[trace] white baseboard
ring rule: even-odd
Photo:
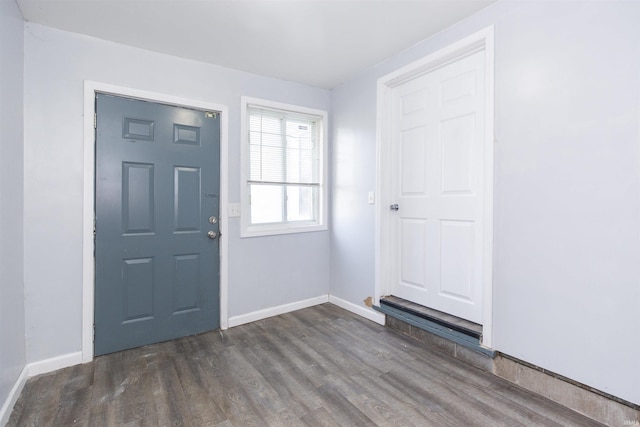
[[[15,404],[21,393],[28,378],[53,371],[82,363],[82,352],[75,352],[64,355],[27,364],[22,370],[10,392],[0,411],[0,426],[4,426],[9,420],[10,416]]]
[[[10,392],[0,410],[0,426],[3,426],[7,424],[15,404],[19,397],[26,382],[28,374],[28,368],[25,366],[22,370]]]
[[[79,352],[70,353],[52,358],[30,363],[27,366],[29,377],[46,373],[83,363],[82,352],[78,351]]]
[[[322,295],[317,297],[265,309],[238,316],[230,317],[228,320],[228,326],[233,327],[279,315],[317,305],[329,302],[329,295]]]
[[[360,306],[340,298],[330,295],[329,298],[329,302],[339,307],[358,315],[381,325],[385,325],[385,317],[382,313],[377,312],[370,308],[365,306]]]

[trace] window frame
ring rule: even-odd
[[[240,216],[241,224],[240,237],[244,238],[309,232],[324,231],[328,230],[328,187],[327,183],[328,177],[328,115],[327,111],[251,97],[241,96],[241,180],[240,185],[241,189]],[[262,224],[251,224],[251,212],[249,179],[250,173],[249,124],[249,107],[257,107],[295,115],[307,115],[319,117],[318,127],[320,146],[320,158],[318,195],[318,217],[316,223],[302,222],[304,223],[285,222]]]

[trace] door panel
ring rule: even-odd
[[[218,232],[218,223],[209,224],[209,216],[219,217],[219,117],[206,117],[205,112],[100,94],[96,98],[97,122],[96,137],[96,235],[95,354],[99,355],[219,328],[219,240],[207,237],[208,230]]]
[[[138,259],[124,259],[122,266],[123,273],[124,307],[124,316],[123,323],[127,323],[132,321],[149,320],[152,318],[154,312],[153,305],[153,270],[154,272],[153,258],[142,258]]]
[[[465,193],[472,194],[474,189],[474,170],[473,158],[475,135],[475,113],[444,120],[440,124],[442,163],[442,193]]]
[[[150,164],[139,164],[123,162],[122,186],[123,196],[123,227],[124,233],[130,235],[142,233],[152,233],[154,230],[155,205],[154,194],[154,165]]]
[[[422,126],[406,130],[401,133],[400,144],[402,168],[400,172],[401,186],[401,191],[403,195],[418,194],[425,194],[426,174],[428,171],[425,167],[425,160],[426,148],[424,142],[426,135],[426,127]]]
[[[482,324],[482,269],[484,186],[484,52],[478,52],[393,88],[391,97],[392,119],[391,131],[392,139],[392,200],[396,200],[401,209],[391,214],[392,246],[396,258],[393,263],[391,292],[395,295],[438,310]]]
[[[201,189],[200,168],[188,167],[174,167],[174,204],[175,212],[174,217],[175,221],[174,226],[174,231],[182,233],[199,233],[201,221]]]
[[[427,236],[427,221],[416,219],[403,219],[401,223],[401,258],[402,262],[400,279],[402,283],[416,287],[422,288],[426,288],[426,282],[424,262],[427,256],[427,250],[426,246]]]
[[[441,244],[441,283],[440,292],[454,298],[458,298],[473,303],[474,263],[474,251],[475,221],[450,221],[440,220],[441,230],[440,234]]]

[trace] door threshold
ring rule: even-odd
[[[482,337],[482,325],[433,309],[412,302],[395,296],[387,296],[380,299],[380,304],[395,308],[432,322],[478,339]]]
[[[395,296],[387,296],[380,299],[380,307],[374,306],[374,309],[408,324],[454,342],[475,352],[484,354],[494,358],[495,351],[481,345],[482,333],[482,325],[477,324],[412,302]]]

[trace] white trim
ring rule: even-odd
[[[23,389],[28,377],[28,368],[29,367],[25,366],[20,373],[9,393],[5,401],[0,410],[0,425],[5,426],[8,422],[16,402],[18,399]]]
[[[332,295],[329,295],[329,302],[341,308],[372,321],[379,324],[384,326],[386,318],[384,314],[377,312],[372,309],[365,306],[360,306],[351,302],[345,300]]]
[[[375,280],[375,303],[378,304],[381,297],[389,293],[391,271],[388,264],[381,261],[391,259],[389,236],[382,230],[388,230],[390,196],[389,180],[382,176],[382,171],[388,171],[389,153],[391,149],[389,138],[390,119],[388,112],[390,108],[390,95],[393,88],[435,69],[477,51],[485,50],[486,92],[486,150],[485,163],[487,176],[485,191],[486,203],[484,209],[485,220],[484,229],[485,242],[483,264],[484,268],[483,287],[483,345],[492,348],[493,324],[493,171],[494,155],[493,151],[494,133],[494,27],[490,26],[380,78],[377,83],[377,118],[376,141],[377,173],[376,192],[379,198],[376,212],[375,261],[376,265]]]
[[[23,369],[21,375],[25,374],[27,378],[61,369],[83,363],[82,358],[82,351],[77,351],[75,352],[69,353],[38,361],[28,363]]]
[[[27,365],[28,373],[28,377],[32,377],[38,375],[51,372],[68,367],[83,363],[83,352],[78,351],[35,362],[30,363]]]
[[[228,218],[226,214],[228,203],[228,136],[229,108],[225,105],[179,97],[92,81],[84,81],[84,162],[83,217],[83,263],[82,336],[81,362],[90,362],[93,358],[94,286],[94,274],[95,270],[93,230],[95,187],[95,151],[94,130],[95,96],[96,92],[106,93],[171,105],[221,112],[220,136],[220,229],[224,236],[228,236]],[[220,239],[220,329],[228,329],[228,239],[224,237]]]
[[[483,233],[484,243],[483,253],[485,257],[483,264],[483,326],[482,345],[492,349],[493,329],[493,294],[494,248],[493,244],[494,236],[494,161],[495,157],[494,148],[495,141],[494,114],[494,38],[493,25],[484,32],[485,70],[485,138],[486,142],[485,161],[485,197],[484,216],[485,220]]]
[[[4,426],[8,421],[15,405],[25,385],[28,378],[38,375],[51,372],[68,367],[83,363],[83,352],[79,351],[40,361],[29,363],[23,368],[10,391],[0,411],[0,426]]]
[[[240,174],[241,200],[240,219],[241,225],[240,234],[241,238],[266,236],[307,232],[328,231],[328,164],[329,160],[328,153],[328,115],[327,111],[251,97],[241,96],[241,109],[240,113],[241,121],[241,169]],[[248,147],[247,108],[249,104],[277,110],[303,114],[320,117],[322,122],[320,138],[322,142],[322,164],[320,172],[321,193],[318,222],[313,224],[304,224],[297,225],[288,223],[280,224],[250,225],[250,218],[249,193],[247,189],[249,156]]]
[[[271,317],[302,309],[329,302],[329,295],[321,295],[321,296],[273,307],[256,311],[242,315],[231,317],[229,319],[229,327],[233,327],[265,319]]]

